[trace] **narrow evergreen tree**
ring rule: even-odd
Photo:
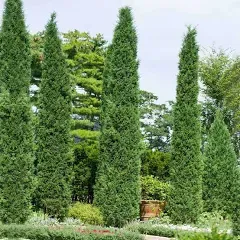
[[[196,40],[196,30],[188,26],[188,31],[185,36],[180,54],[179,71],[177,82],[177,90],[176,103],[174,107],[174,123],[172,139],[172,157],[170,165],[170,170],[172,190],[169,202],[169,207],[170,215],[173,221],[185,223],[195,222],[202,210],[202,159],[200,151],[200,143],[201,139],[200,130],[200,109],[197,102],[199,90],[198,81],[198,53],[199,49]]]
[[[21,92],[24,93],[28,93],[30,84],[31,76],[31,59],[29,37],[25,24],[22,2],[21,0],[6,0],[5,5],[2,22],[1,33],[0,37],[1,37],[0,53],[1,55],[1,70],[0,75],[1,87],[5,87],[9,91],[11,95],[17,95]]]
[[[119,17],[119,21],[115,29],[112,45],[108,51],[105,67],[103,86],[103,91],[101,123],[100,152],[100,164],[97,175],[97,180],[95,188],[95,204],[100,207],[103,214],[106,225],[116,226],[121,227],[126,223],[135,219],[139,216],[140,188],[140,183],[139,179],[140,171],[140,142],[141,136],[140,131],[139,108],[139,93],[138,72],[137,49],[137,38],[136,31],[133,25],[133,19],[130,9],[127,7],[120,10]]]
[[[237,158],[235,153],[234,148],[231,142],[230,134],[224,122],[221,112],[217,111],[214,122],[211,127],[204,153],[204,163],[203,186],[203,193],[204,207],[205,211],[222,211],[229,214],[231,213],[234,193],[234,186],[236,178]]]
[[[0,54],[0,84],[1,88],[0,101],[0,189],[0,218],[3,223],[24,223],[27,219],[30,213],[31,195],[33,188],[33,131],[31,123],[31,108],[29,98],[29,90],[31,75],[31,61],[28,34],[26,29],[21,0],[6,0],[1,29]]]
[[[71,88],[69,75],[67,71],[65,58],[63,53],[61,44],[55,19],[56,18],[55,14],[52,14],[51,19],[47,25],[46,29],[42,78],[41,86],[39,96],[39,124],[37,133],[38,145],[37,159],[38,163],[38,196],[40,200],[40,204],[44,211],[48,215],[56,217],[62,220],[66,215],[71,196],[70,187],[70,179],[72,159],[70,148],[71,139],[70,134],[71,108]]]
[[[72,201],[86,201],[92,204],[93,198],[93,187],[95,183],[95,177],[98,160],[99,142],[100,129],[99,124],[100,107],[101,103],[102,83],[104,63],[106,48],[106,42],[102,35],[91,36],[87,33],[75,30],[62,34],[63,42],[63,50],[66,55],[68,64],[68,68],[71,73],[72,91],[72,102],[73,106],[72,113],[73,118],[71,135],[74,140],[73,150],[74,154],[72,185]],[[32,68],[32,84],[40,86],[42,74],[42,65],[44,42],[44,32],[40,32],[31,36]],[[37,104],[38,96],[38,89],[31,87],[31,99],[33,104]]]

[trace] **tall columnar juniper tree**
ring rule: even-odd
[[[140,171],[140,142],[141,136],[140,131],[139,108],[139,94],[137,50],[137,36],[133,21],[131,10],[127,7],[121,9],[119,15],[119,21],[115,29],[113,40],[108,52],[105,67],[103,85],[100,146],[100,164],[97,175],[97,179],[95,189],[95,204],[101,208],[106,225],[121,227],[126,223],[135,219],[139,216],[140,188],[140,183],[139,179]]]
[[[106,42],[102,35],[91,36],[87,33],[75,30],[62,34],[63,40],[63,50],[66,55],[69,69],[71,73],[72,81],[72,101],[73,107],[72,111],[73,121],[71,134],[75,140],[73,147],[74,156],[73,169],[72,194],[72,201],[87,201],[92,203],[93,197],[93,187],[95,183],[95,177],[98,160],[98,146],[100,130],[99,125],[99,121],[102,87],[102,83],[106,46]],[[32,84],[40,86],[42,74],[42,60],[44,44],[44,31],[31,36],[32,68]],[[31,98],[33,104],[37,104],[38,94],[38,89],[32,87]]]
[[[199,48],[196,41],[196,30],[188,26],[188,31],[184,38],[182,48],[180,53],[179,72],[177,79],[177,90],[176,103],[174,109],[174,123],[172,139],[172,157],[170,165],[170,176],[172,189],[169,201],[169,208],[171,219],[175,222],[188,223],[196,221],[202,209],[202,167],[203,169],[202,159],[200,151],[200,143],[201,139],[200,130],[200,109],[197,102],[199,90],[198,81],[198,63],[199,59],[198,54]]]
[[[31,75],[31,61],[28,34],[25,24],[22,2],[21,0],[6,0],[2,21],[0,48],[0,84],[1,88],[0,99],[0,218],[3,223],[24,223],[27,219],[30,213],[31,195],[33,188],[33,133],[31,113],[31,108],[29,98],[29,90]]]
[[[64,56],[55,18],[56,18],[55,12],[46,26],[43,67],[41,86],[39,96],[39,121],[37,133],[38,149],[37,153],[38,171],[38,198],[40,201],[40,205],[46,214],[61,219],[62,220],[66,216],[71,196],[70,188],[72,159],[71,152],[70,124],[71,118],[71,87],[70,78],[67,70],[66,61]]]
[[[204,154],[204,163],[203,186],[203,190],[204,210],[209,212],[214,211],[222,211],[226,214],[230,214],[232,210],[232,206],[234,193],[234,184],[236,184],[236,180],[237,158],[231,140],[230,134],[224,122],[223,117],[219,109],[216,114],[215,119],[210,129],[209,135],[207,141]]]

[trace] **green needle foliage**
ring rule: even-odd
[[[171,217],[174,222],[190,223],[196,221],[202,209],[202,169],[203,165],[200,150],[201,135],[200,134],[200,109],[197,102],[199,90],[198,81],[198,53],[199,49],[196,40],[196,30],[188,26],[188,31],[185,36],[180,54],[179,73],[177,83],[177,92],[176,103],[174,109],[174,122],[172,140],[172,158],[170,164],[170,178],[172,187],[171,196],[169,202],[169,209]]]
[[[0,53],[0,83],[1,87],[0,102],[0,218],[3,223],[24,223],[27,219],[30,213],[31,196],[33,188],[33,135],[31,109],[29,97],[29,90],[31,75],[31,61],[28,34],[26,29],[21,0],[6,0],[1,30]]]
[[[210,131],[205,149],[204,158],[203,192],[204,206],[205,211],[221,211],[230,214],[232,209],[232,205],[234,193],[234,184],[236,184],[236,178],[237,158],[231,140],[230,134],[224,121],[221,112],[218,110],[216,114],[215,119],[210,129]]]
[[[106,225],[121,227],[126,223],[135,219],[139,216],[140,188],[140,143],[141,137],[140,130],[139,97],[138,69],[137,52],[137,38],[136,31],[133,25],[133,20],[130,8],[127,7],[120,10],[119,21],[116,27],[112,44],[108,51],[105,68],[103,84],[102,112],[101,121],[100,152],[100,165],[98,170],[95,191],[95,203],[100,209],[103,215]]]
[[[53,14],[46,28],[43,67],[41,89],[39,95],[39,125],[37,130],[38,148],[37,156],[38,166],[38,179],[39,183],[38,188],[38,193],[41,207],[43,208],[44,212],[51,216],[59,218],[61,220],[66,216],[71,197],[70,186],[71,176],[70,178],[72,160],[71,151],[70,125],[71,117],[71,87],[70,80],[66,65],[66,61],[63,53],[61,44],[55,19],[55,14]]]
[[[102,84],[106,43],[102,35],[98,34],[93,37],[86,33],[75,30],[67,33],[63,34],[64,43],[63,48],[67,56],[68,66],[72,74],[72,78],[74,86],[72,95],[73,113],[73,121],[71,134],[74,139],[74,144],[73,148],[74,154],[73,172],[72,193],[72,201],[84,201],[92,203],[93,199],[93,187],[95,183],[95,175],[98,161],[99,141],[99,135],[100,131],[99,122],[102,88]]]
[[[1,70],[0,75],[1,87],[5,87],[9,91],[11,95],[17,95],[21,92],[28,93],[29,89],[30,82],[31,76],[31,59],[29,37],[25,24],[24,14],[22,8],[23,8],[21,0],[6,0],[5,5],[2,22],[1,33],[1,42],[0,46],[1,62]]]
[[[100,130],[99,123],[99,118],[101,101],[102,83],[106,44],[106,42],[100,33],[95,36],[91,36],[87,33],[74,30],[61,35],[63,42],[62,46],[67,58],[68,68],[71,73],[72,86],[72,103],[73,107],[72,112],[72,129],[71,134],[74,141],[73,149],[74,155],[72,187],[72,201],[84,201],[92,203],[93,199],[93,187],[95,183],[95,175],[98,159],[98,148]],[[44,42],[44,31],[31,36],[32,68],[32,84],[39,86],[42,78],[42,65]],[[38,88],[31,88],[32,100],[34,104],[37,104],[38,92]]]

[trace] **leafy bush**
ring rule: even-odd
[[[150,176],[143,176],[145,177],[141,177],[142,199],[151,200],[159,200],[164,201],[162,200],[167,200],[169,194],[170,188],[169,184],[164,182],[159,181],[156,177]]]
[[[166,153],[158,151],[146,150],[141,156],[142,165],[141,170],[141,175],[143,176],[152,175],[155,177],[157,177],[162,180],[167,180],[169,177],[169,169],[170,153]]]
[[[197,227],[206,228],[206,227],[209,228],[216,227],[220,230],[226,230],[226,231],[230,229],[231,227],[231,222],[229,218],[225,218],[222,216],[226,215],[224,213],[219,211],[214,211],[216,212],[205,212],[201,214],[196,224]]]
[[[103,223],[103,218],[99,209],[96,207],[90,204],[88,204],[77,202],[72,206],[70,207],[68,215],[70,217],[78,219],[84,223],[87,224],[98,225],[102,225]]]
[[[148,221],[151,222],[153,224],[170,224],[172,223],[170,217],[166,214],[168,213],[162,212],[161,212],[159,216],[159,217],[151,219]]]
[[[39,240],[96,240],[126,240],[143,240],[143,237],[141,235],[124,231],[116,231],[109,229],[99,229],[95,231],[90,229],[75,228],[51,227],[41,227],[22,225],[0,225],[0,238],[18,239],[21,238]]]

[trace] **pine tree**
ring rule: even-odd
[[[1,88],[0,105],[0,184],[0,218],[3,223],[24,223],[27,219],[30,213],[31,196],[33,188],[33,131],[31,123],[31,108],[29,98],[29,90],[31,75],[31,61],[28,34],[26,29],[21,0],[6,0],[2,23],[0,47],[0,84]]]
[[[73,80],[75,86],[72,98],[73,108],[73,122],[71,134],[74,139],[74,158],[73,171],[74,173],[72,185],[72,199],[75,201],[80,200],[92,203],[93,199],[93,186],[95,182],[95,175],[98,162],[99,146],[99,135],[100,131],[99,122],[102,88],[102,83],[104,63],[105,47],[106,42],[100,34],[92,37],[87,33],[81,33],[76,30],[75,31],[71,31],[63,35],[64,39],[63,49],[67,56],[68,65],[71,71]]]
[[[231,209],[234,193],[234,187],[236,175],[237,162],[237,158],[231,140],[230,134],[224,121],[221,112],[218,110],[216,114],[215,119],[211,127],[204,153],[204,163],[203,186],[203,191],[204,209],[209,212],[216,211],[221,211],[230,214],[232,209]]]
[[[200,109],[197,102],[199,90],[198,81],[198,53],[199,49],[196,40],[196,30],[188,26],[188,31],[185,36],[180,54],[179,71],[177,82],[177,92],[176,103],[174,107],[174,122],[172,140],[172,157],[170,165],[170,176],[172,188],[171,195],[169,201],[169,208],[171,219],[175,222],[189,223],[196,221],[202,209],[202,159],[200,151],[200,143],[201,139],[200,130]]]
[[[46,30],[45,39],[42,81],[39,96],[39,124],[37,133],[38,145],[37,159],[38,163],[38,193],[41,207],[43,208],[44,212],[51,216],[59,218],[61,220],[66,216],[71,194],[70,190],[71,170],[71,162],[72,160],[70,146],[71,142],[70,135],[71,107],[71,88],[69,75],[67,71],[66,61],[63,53],[61,44],[55,19],[55,14],[52,14],[51,19],[47,25]]]
[[[101,123],[100,150],[100,164],[97,175],[97,180],[95,188],[95,204],[101,208],[106,225],[116,226],[121,227],[126,223],[135,219],[139,216],[140,188],[140,183],[139,179],[140,171],[140,141],[141,137],[140,130],[138,73],[137,48],[137,38],[136,31],[133,25],[133,19],[130,9],[127,7],[120,10],[119,17],[119,21],[115,29],[113,41],[108,51],[104,74]]]

